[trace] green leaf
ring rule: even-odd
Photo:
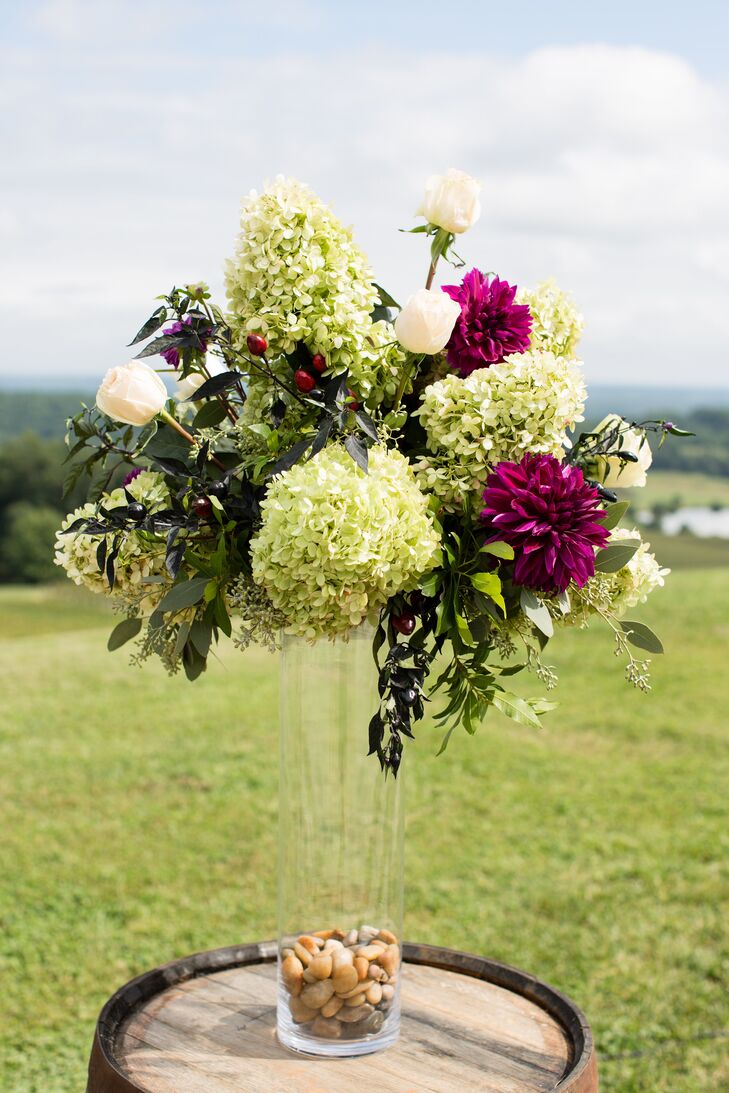
[[[456,625],[458,633],[462,641],[468,646],[473,646],[475,643],[473,636],[466,620],[460,613],[456,612],[455,617]]]
[[[546,606],[539,599],[531,589],[522,588],[520,596],[520,605],[524,613],[543,635],[548,638],[552,637],[554,632],[553,621]]]
[[[195,429],[210,428],[220,423],[226,416],[225,406],[217,400],[209,402],[202,406],[194,418],[192,424]]]
[[[154,334],[166,320],[167,311],[165,307],[160,307],[154,313],[143,325],[129,344],[127,345],[132,346],[144,340]]]
[[[541,724],[535,712],[526,700],[509,692],[503,692],[495,691],[493,698],[493,705],[508,717],[520,724],[533,728],[541,729]]]
[[[433,570],[422,578],[420,584],[420,588],[424,595],[428,597],[434,597],[437,593],[442,580],[442,576],[441,572],[437,570]]]
[[[610,529],[616,527],[630,506],[630,501],[620,501],[607,506],[606,511],[606,515],[601,522],[605,528]]]
[[[506,607],[502,592],[502,586],[501,581],[496,573],[490,572],[480,572],[470,576],[470,581],[473,587],[478,591],[490,597],[501,609],[504,614],[506,614]]]
[[[638,648],[657,654],[663,654],[664,648],[658,636],[646,625],[640,622],[624,620],[620,622],[620,625],[630,643]]]
[[[165,613],[176,613],[195,605],[201,601],[209,581],[207,577],[197,577],[182,582],[172,587],[159,604],[158,611]]]
[[[436,753],[436,757],[444,753],[448,745],[451,736],[457,727],[457,722],[451,726],[445,734],[438,750]]]
[[[610,544],[597,553],[595,565],[596,571],[606,573],[616,572],[625,566],[631,559],[641,544],[641,539],[625,539]]]
[[[374,287],[377,291],[381,304],[386,307],[400,308],[399,303],[380,285],[374,282]]]
[[[191,624],[189,621],[185,621],[179,626],[175,646],[175,652],[178,656],[182,654],[191,630]]]
[[[107,647],[108,651],[113,651],[119,648],[132,639],[140,632],[142,625],[142,620],[137,618],[129,618],[123,620],[116,625],[108,638]]]
[[[486,543],[480,548],[482,552],[488,553],[505,560],[513,560],[514,556],[514,549],[510,544],[500,541]]]

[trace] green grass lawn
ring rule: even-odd
[[[656,665],[651,696],[628,689],[606,633],[562,633],[549,658],[560,668],[560,707],[538,734],[493,715],[473,739],[456,733],[445,756],[434,758],[439,736],[427,725],[408,749],[408,937],[483,953],[528,969],[569,993],[590,1015],[601,1055],[602,1090],[620,1093],[710,1093],[729,1088],[729,793],[726,711],[729,707],[729,568],[678,571],[640,616],[661,633],[669,655]],[[265,655],[229,652],[195,685],[168,679],[155,667],[130,670],[125,652],[106,653],[107,620],[100,604],[58,590],[0,590],[0,861],[0,1088],[6,1093],[80,1093],[96,1015],[111,991],[135,973],[189,952],[272,935],[275,930],[275,871],[277,748],[276,662]]]

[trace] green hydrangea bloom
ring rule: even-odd
[[[533,321],[530,337],[530,348],[534,350],[549,350],[556,356],[574,358],[583,330],[583,319],[571,297],[560,289],[552,278],[539,283],[534,289],[518,289],[516,299],[519,304],[528,304]]]
[[[345,633],[386,602],[394,593],[415,588],[422,574],[438,562],[439,537],[428,513],[427,500],[418,488],[407,460],[400,453],[378,446],[370,450],[368,475],[359,469],[341,445],[330,445],[309,462],[297,464],[273,480],[261,505],[263,524],[251,543],[252,578],[267,591],[274,608],[284,614],[293,633],[312,638]]]
[[[567,442],[566,428],[583,419],[586,390],[578,363],[547,351],[531,350],[525,353],[509,356],[502,362],[474,372],[465,378],[452,374],[426,388],[418,414],[426,433],[430,455],[423,457],[415,466],[421,488],[436,495],[449,507],[458,507],[469,493],[479,500],[491,467],[504,459],[517,461],[527,452],[561,455]]]
[[[151,611],[166,590],[164,582],[144,586],[143,581],[150,576],[162,575],[168,580],[165,567],[165,538],[156,538],[146,533],[133,531],[125,533],[115,565],[115,583],[112,597],[131,604],[146,592],[140,606],[146,611]],[[96,553],[101,538],[79,533],[62,534],[77,518],[97,516],[97,504],[89,502],[68,515],[64,520],[56,537],[54,562],[64,569],[71,580],[93,592],[110,594],[107,578],[99,570]],[[169,493],[163,474],[151,471],[144,471],[126,486],[130,494],[153,512],[169,504]],[[123,488],[120,487],[102,496],[101,501],[108,510],[128,504]]]
[[[367,258],[354,242],[352,234],[308,187],[296,180],[280,177],[262,194],[253,193],[242,202],[241,225],[234,257],[226,263],[225,282],[230,311],[230,324],[242,344],[248,332],[257,332],[267,337],[270,357],[292,352],[301,341],[314,353],[323,353],[333,374],[349,368],[357,395],[371,404],[381,399],[390,387],[396,390],[397,366],[405,357],[395,343],[392,326],[385,322],[373,323],[370,316],[379,299]]]

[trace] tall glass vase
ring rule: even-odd
[[[309,642],[299,638],[284,638],[281,665],[279,889],[278,1037],[285,1046],[309,1054],[332,1056],[360,1055],[386,1048],[396,1041],[399,1030],[400,954],[403,894],[403,852],[402,777],[384,776],[376,757],[367,755],[369,720],[377,705],[376,671],[372,656],[372,629],[363,625],[346,640]]]

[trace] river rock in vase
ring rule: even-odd
[[[307,1036],[328,1041],[362,1041],[364,1047],[385,1030],[386,1023],[397,1025],[399,994],[400,945],[395,935],[388,930],[365,925],[346,931],[339,928],[320,931],[290,939],[291,944],[280,949],[280,979],[288,996],[287,1003],[291,1019]]]

